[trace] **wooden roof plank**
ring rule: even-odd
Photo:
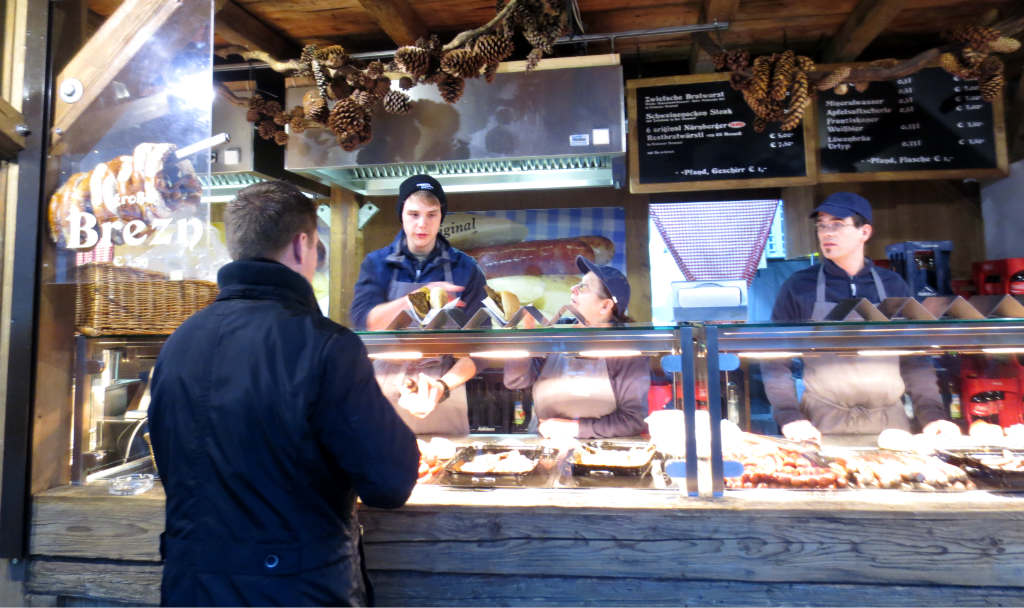
[[[905,7],[907,0],[861,0],[850,15],[830,44],[824,55],[824,60],[829,63],[853,61],[888,26]]]
[[[428,29],[422,20],[406,0],[359,0],[360,4],[374,19],[397,46],[412,45],[418,38],[425,37],[428,33]]]
[[[704,0],[701,16],[701,22],[710,23],[714,21],[723,22],[732,22],[739,10],[740,0]],[[694,45],[690,58],[690,73],[702,73],[715,71],[710,55],[698,45]],[[726,36],[722,35],[720,42],[725,43]]]
[[[215,30],[218,35],[230,44],[242,46],[251,50],[262,50],[277,58],[284,60],[298,56],[299,50],[295,44],[246,11],[233,0],[218,0],[219,9],[215,18]]]

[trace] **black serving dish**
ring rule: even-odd
[[[548,485],[551,470],[557,456],[557,450],[550,448],[538,446],[510,445],[475,445],[459,449],[446,466],[439,480],[440,484],[463,487],[543,487]],[[513,451],[517,451],[530,461],[530,466],[519,470],[508,472],[478,472],[464,471],[463,466],[482,456],[499,454]]]

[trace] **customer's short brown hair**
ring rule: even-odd
[[[234,199],[228,203],[224,216],[225,229],[227,246],[232,259],[262,258],[273,258],[300,232],[312,235],[316,229],[316,204],[295,186],[284,181],[268,181],[249,186],[239,191]]]

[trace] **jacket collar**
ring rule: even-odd
[[[238,299],[268,299],[289,300],[310,308],[319,311],[312,287],[303,276],[276,261],[263,258],[253,258],[234,261],[223,266],[218,272],[217,280],[220,291],[217,300]]]
[[[845,279],[850,278],[846,271],[833,262],[834,261],[825,258],[822,263],[825,273],[829,275],[841,277]],[[869,258],[865,257],[864,261],[864,265],[860,271],[852,278],[862,277],[866,275],[870,276],[871,270],[874,265],[873,261]]]
[[[404,265],[407,260],[415,265],[416,258],[407,248],[405,235],[403,231],[399,231],[389,248],[390,250],[384,261],[388,263],[395,264],[400,266]],[[434,249],[428,257],[426,261],[428,264],[438,258],[446,261],[451,259],[451,246],[448,240],[442,235],[438,233],[436,245]]]

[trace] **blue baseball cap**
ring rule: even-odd
[[[865,218],[869,225],[872,221],[872,212],[870,202],[858,194],[847,192],[836,192],[827,197],[808,217],[814,218],[820,212],[827,213],[837,218],[842,219],[857,214]]]
[[[630,298],[630,286],[625,276],[618,270],[611,266],[600,266],[581,255],[576,258],[577,265],[582,273],[592,272],[601,280],[611,298],[618,308],[619,313],[625,314]]]

